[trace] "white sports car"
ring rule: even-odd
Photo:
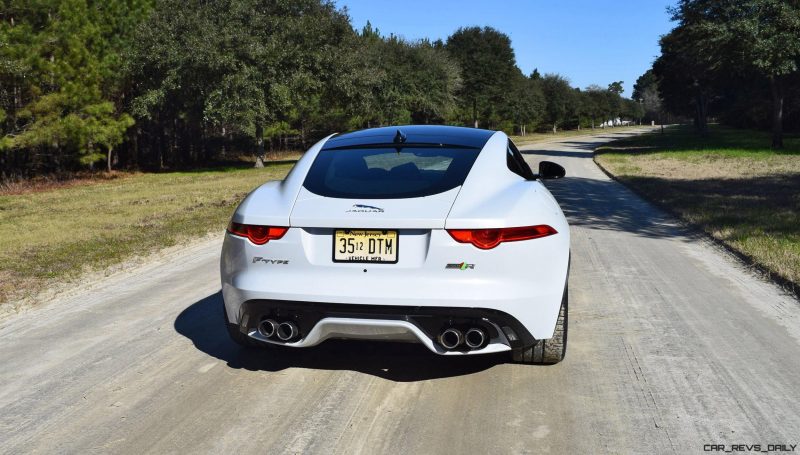
[[[557,202],[540,180],[565,176],[562,166],[544,161],[535,175],[504,132],[445,126],[404,126],[379,128],[329,136],[308,149],[283,181],[271,181],[252,191],[236,209],[226,233],[221,256],[221,278],[226,322],[232,339],[242,345],[308,347],[332,338],[420,342],[437,355],[467,355],[511,351],[516,362],[553,364],[564,359],[567,336],[567,283],[570,259],[570,228]]]

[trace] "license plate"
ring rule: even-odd
[[[398,232],[393,230],[353,230],[337,229],[334,234],[333,243],[333,262],[386,263],[396,263],[398,259]]]

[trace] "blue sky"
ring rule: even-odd
[[[541,73],[556,72],[568,77],[574,86],[584,88],[592,83],[606,87],[611,81],[624,80],[625,95],[629,97],[636,78],[649,68],[654,58],[659,54],[658,39],[673,27],[665,8],[676,2],[664,0],[613,1],[565,0],[513,0],[509,1],[451,0],[404,1],[374,0],[335,0],[339,7],[347,7],[355,28],[360,29],[368,20],[385,35],[392,33],[410,39],[426,38],[443,40],[461,26],[491,26],[510,36],[519,68],[527,75],[536,67]]]

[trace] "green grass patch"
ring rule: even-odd
[[[800,154],[800,135],[792,134],[786,135],[784,149],[776,150],[770,148],[771,138],[770,133],[762,131],[744,130],[729,128],[718,125],[710,125],[708,135],[700,136],[692,126],[681,125],[666,128],[664,135],[657,130],[647,134],[620,139],[598,149],[600,153],[611,152],[635,153],[667,157],[674,159],[705,160],[710,155],[729,157],[744,157],[756,159],[764,159],[775,156]]]
[[[249,191],[269,180],[282,179],[292,167],[292,163],[268,164],[264,169],[241,169],[235,168],[151,174],[137,174],[102,182],[13,195],[0,195],[0,302],[29,295],[50,283],[73,278],[86,271],[99,269],[119,262],[134,255],[143,255],[188,239],[224,229],[235,207]]]
[[[664,134],[658,132],[618,140],[598,149],[595,161],[617,178],[647,198],[669,209],[686,221],[700,228],[721,242],[744,255],[782,280],[800,285],[800,147],[800,137],[790,135],[785,140],[785,149],[771,150],[769,133],[712,126],[707,136],[701,137],[690,127],[667,128]]]

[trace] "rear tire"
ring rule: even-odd
[[[519,363],[547,365],[557,364],[564,359],[566,353],[567,341],[568,317],[568,289],[565,287],[559,314],[553,336],[552,338],[540,340],[532,346],[525,348],[515,349],[512,353],[514,361]]]

